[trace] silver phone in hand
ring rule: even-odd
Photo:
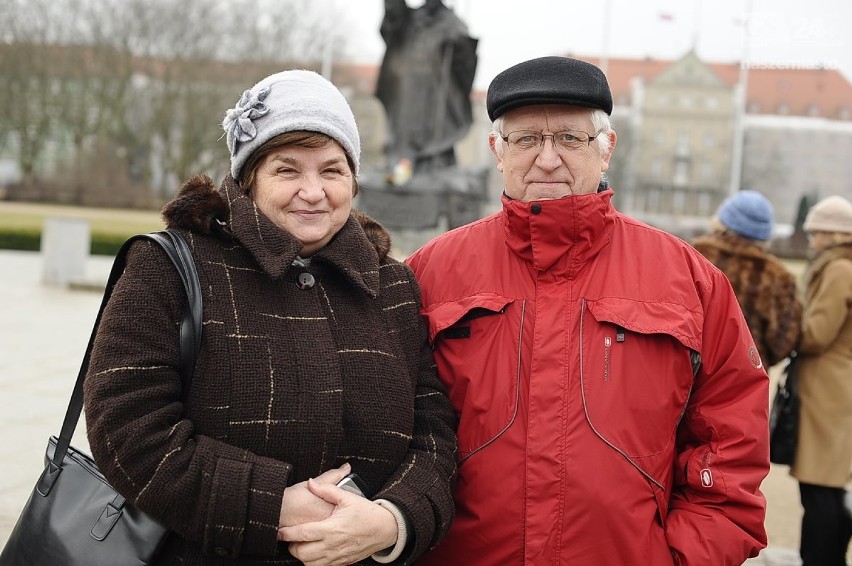
[[[364,483],[356,473],[351,473],[337,483],[337,487],[365,498],[367,490]]]

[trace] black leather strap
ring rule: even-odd
[[[144,239],[153,241],[160,245],[174,265],[182,281],[187,299],[180,331],[182,396],[185,401],[190,387],[197,355],[200,350],[202,329],[202,296],[196,268],[190,249],[183,237],[177,232],[170,230],[137,235],[130,238],[124,243],[117,253],[108,278],[104,294],[65,416],[52,460],[56,466],[60,466],[66,454],[81,414],[83,405],[83,384],[88,370],[91,353],[103,313],[115,286],[125,269],[127,253],[134,242]]]
[[[177,269],[185,289],[187,301],[180,329],[181,357],[181,370],[184,401],[188,392],[195,364],[195,357],[201,346],[202,320],[202,299],[200,285],[196,269],[191,252],[185,240],[176,232],[166,230],[145,235],[159,243],[163,248]]]

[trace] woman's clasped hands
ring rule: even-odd
[[[293,556],[309,566],[341,566],[355,563],[395,544],[398,536],[398,528],[396,519],[391,511],[365,498],[336,486],[352,469],[348,463],[338,468],[329,470],[315,478],[296,484],[285,489],[279,522],[278,540],[290,542],[289,549]]]

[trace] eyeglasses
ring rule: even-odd
[[[545,138],[549,137],[553,139],[554,145],[557,149],[574,150],[581,148],[584,145],[589,146],[592,140],[596,139],[601,132],[597,132],[594,136],[588,134],[582,131],[570,130],[559,131],[552,134],[544,134],[543,132],[532,130],[518,130],[501,137],[509,146],[514,148],[519,151],[525,151],[543,147]]]

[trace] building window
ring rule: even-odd
[[[713,211],[711,207],[712,202],[710,194],[702,192],[698,196],[698,215],[702,216],[706,216],[712,213]]]
[[[709,148],[711,148],[715,146],[715,138],[713,134],[711,133],[706,133],[704,137],[704,147]]]
[[[659,210],[660,202],[660,191],[657,189],[650,189],[647,194],[646,208],[644,209],[647,211],[654,212]]]
[[[693,106],[694,101],[692,96],[690,95],[683,95],[680,100],[683,107],[689,108]]]
[[[819,108],[816,104],[812,104],[808,106],[807,110],[807,114],[810,116],[819,116],[820,114]]]
[[[679,160],[675,162],[675,171],[673,179],[673,184],[680,187],[688,185],[689,175],[689,163],[684,160]]]
[[[686,195],[684,191],[679,191],[675,190],[672,196],[672,212],[675,214],[681,214],[685,212]]]
[[[714,166],[710,163],[703,163],[701,170],[701,177],[703,181],[712,181],[714,177]]]
[[[788,104],[784,102],[780,103],[779,103],[776,110],[777,114],[781,115],[785,115],[789,114],[790,109]]]
[[[651,163],[650,173],[652,178],[657,179],[662,178],[662,160],[659,158],[655,158]]]
[[[711,109],[715,109],[719,107],[719,102],[717,98],[712,96],[706,98],[706,103],[707,107]]]
[[[677,145],[675,149],[675,155],[681,157],[686,157],[690,155],[690,134],[687,132],[681,132],[678,137]]]

